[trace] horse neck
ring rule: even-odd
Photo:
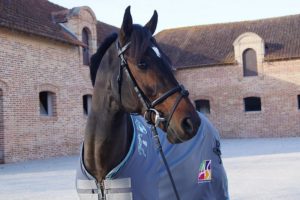
[[[101,72],[97,74],[97,79],[94,87],[94,91],[92,103],[92,108],[87,123],[84,141],[84,162],[85,166],[91,175],[93,175],[99,182],[104,179],[107,174],[123,160],[127,153],[131,143],[132,135],[131,119],[129,114],[121,110],[120,107],[115,100],[112,89],[113,85],[112,80],[115,80],[115,73],[111,71],[111,66],[108,67],[104,66],[100,68]]]

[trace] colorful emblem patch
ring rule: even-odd
[[[198,183],[208,182],[211,181],[212,174],[211,173],[211,160],[203,160],[200,166],[199,170],[198,179]]]

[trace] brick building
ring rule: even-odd
[[[77,153],[82,139],[92,92],[88,66],[89,57],[101,42],[109,33],[117,31],[117,28],[98,21],[90,8],[82,7],[67,9],[45,0],[0,0],[0,163],[18,161]],[[171,59],[176,70],[175,75],[189,90],[197,108],[208,116],[220,131],[223,137],[267,137],[300,136],[300,15],[254,21],[199,26],[165,30],[157,34],[156,37],[162,48]]]
[[[269,137],[300,136],[300,15],[290,16],[261,20],[188,27],[166,30],[157,34],[156,38],[160,43],[162,48],[171,59],[176,70],[176,76],[191,92],[191,98],[195,101],[196,107],[207,115],[219,129],[223,137]]]
[[[89,105],[91,100],[92,90],[88,67],[89,57],[96,49],[101,40],[111,32],[116,31],[116,28],[98,21],[90,7],[78,7],[69,10],[45,0],[0,0],[0,7],[0,138],[0,163],[18,161],[77,153],[82,139]]]

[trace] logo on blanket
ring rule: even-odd
[[[138,153],[146,158],[146,149],[148,145],[147,140],[143,137],[147,135],[147,130],[145,126],[138,120],[135,120],[135,124],[137,129],[138,148]]]
[[[198,179],[198,183],[202,183],[211,181],[211,160],[203,160],[200,166],[199,170]]]

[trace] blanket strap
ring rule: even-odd
[[[131,189],[131,178],[120,178],[118,179],[105,179],[103,182],[103,184],[105,200],[114,200],[118,199],[127,200],[132,200],[133,198],[132,192]]]
[[[122,178],[118,179],[106,179],[101,182],[102,183],[97,183],[97,181],[93,180],[77,180],[77,187],[79,191],[78,193],[81,200],[114,200],[118,199],[127,200],[133,200],[133,198],[131,186],[131,179],[129,178]]]

